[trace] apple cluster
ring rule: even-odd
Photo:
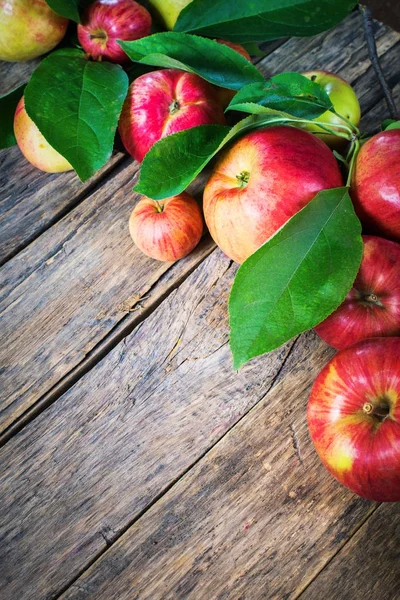
[[[312,389],[308,409],[308,420],[310,433],[322,462],[339,481],[358,494],[377,501],[400,501],[400,128],[378,133],[363,143],[355,159],[350,182],[350,195],[363,228],[363,258],[356,280],[342,305],[316,328],[317,335],[339,351],[318,377]],[[311,71],[303,74],[322,86],[329,96],[334,108],[305,126],[274,126],[250,132],[236,141],[219,157],[204,188],[203,211],[187,191],[161,202],[144,197],[138,202],[129,220],[129,231],[140,251],[157,260],[172,261],[182,258],[194,249],[202,237],[204,220],[213,239],[228,257],[241,264],[322,190],[344,186],[343,174],[331,149],[343,149],[344,138],[334,135],[345,122],[358,126],[361,107],[351,86],[337,75],[322,71]],[[119,134],[126,151],[140,163],[154,144],[166,136],[200,125],[226,124],[225,111],[235,92],[210,84],[196,74],[169,68],[146,72],[131,83],[119,120]],[[88,7],[77,30],[78,39],[88,58],[124,64],[128,58],[116,40],[130,41],[151,35],[152,17],[145,7],[133,0],[97,0]],[[53,48],[65,33],[67,21],[53,12],[44,1],[13,0],[6,35],[0,38],[0,60],[27,60]],[[42,170],[53,172],[70,170],[72,166],[49,145],[26,112],[22,97],[15,112],[14,130],[19,147],[29,161]],[[151,4],[166,27],[172,28],[180,11],[190,0],[150,0]],[[226,44],[250,61],[250,56],[242,46],[218,39],[219,44]],[[18,14],[28,9],[30,19],[28,28]],[[24,39],[23,51],[16,41],[22,35]],[[334,134],[326,135],[326,122]]]

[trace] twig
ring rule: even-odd
[[[397,120],[398,118],[396,107],[393,98],[391,90],[386,81],[380,64],[377,51],[375,38],[372,26],[372,13],[369,7],[359,4],[359,9],[361,12],[363,19],[364,30],[370,59],[382,89],[388,108],[391,118]]]

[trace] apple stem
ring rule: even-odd
[[[169,107],[169,111],[170,115],[173,115],[180,110],[180,105],[178,101],[179,100],[174,99],[170,105]]]
[[[156,204],[156,208],[158,213],[162,213],[163,211],[163,206],[159,201],[155,200]]]
[[[376,418],[379,422],[383,422],[390,413],[390,405],[387,399],[384,398],[375,405],[370,402],[365,402],[363,406],[363,412],[370,416]]]
[[[250,173],[247,171],[242,171],[238,176],[237,174],[236,178],[239,184],[240,188],[242,188],[246,187],[249,181]]]
[[[365,35],[370,59],[380,84],[387,104],[390,116],[392,119],[397,120],[398,116],[396,106],[394,102],[391,90],[386,81],[379,61],[373,29],[372,24],[372,13],[369,7],[359,4],[359,9],[362,15]]]
[[[107,34],[104,32],[98,32],[95,34],[90,34],[89,36],[91,40],[96,39],[100,39],[104,40],[107,39]]]

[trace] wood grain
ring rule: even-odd
[[[197,265],[214,246],[210,239],[187,257],[174,265],[174,277],[157,288],[156,283],[173,264],[155,261],[142,254],[132,242],[127,227],[129,215],[139,197],[131,191],[137,177],[138,165],[130,162],[112,178],[63,219],[0,270],[0,314],[3,342],[0,352],[0,361],[2,365],[0,400],[0,425],[3,430],[30,407],[76,365],[80,363],[105,336],[145,298],[147,307],[155,303],[170,289]]]
[[[308,435],[305,412],[309,390],[316,375],[333,352],[311,333],[301,336],[286,363],[279,381],[256,407],[243,419],[187,474],[144,515],[62,596],[62,600],[141,600],[210,598],[215,599],[251,599],[286,600],[294,597],[321,569],[373,508],[373,504],[356,497],[334,480],[321,466]],[[323,595],[314,598],[331,598]]]
[[[344,547],[300,596],[300,600],[313,600],[321,598],[329,598],[329,600],[368,600],[374,598],[381,600],[398,600],[399,596],[400,560],[400,504],[396,503],[382,504]]]
[[[5,332],[3,348],[4,359],[2,412],[0,416],[0,426],[3,430],[25,415],[30,419],[30,412],[37,402],[46,405],[54,387],[80,365],[129,313],[131,299],[145,296],[167,269],[140,255],[132,246],[125,224],[136,197],[129,192],[136,170],[135,165],[124,163],[117,170],[115,177],[93,193],[75,209],[6,265],[0,273],[4,288],[3,302],[0,306],[0,314]],[[360,70],[352,69],[352,77],[362,76],[365,65],[361,58],[366,52],[362,35],[354,29],[357,15],[352,15],[348,20],[327,34],[307,40],[290,40],[279,47],[260,64],[283,70],[306,68],[306,59],[310,69],[321,59],[320,53],[334,45],[335,51],[325,59],[324,67],[342,72],[338,66],[336,49],[339,45],[356,53]],[[174,267],[175,281],[181,280],[210,250],[209,246],[204,249],[204,255],[196,254]],[[388,44],[394,42],[393,33],[381,26],[378,30],[378,43],[387,50]],[[170,280],[168,288],[153,289],[148,306],[155,304],[175,283]],[[370,69],[364,79],[365,87],[373,89],[377,86]],[[46,186],[40,187],[39,194],[46,193]],[[74,251],[63,251],[64,244]]]
[[[178,478],[256,403],[265,395],[278,373],[291,347],[291,342],[278,351],[251,362],[237,374],[233,370],[229,348],[226,303],[236,268],[220,251],[215,251],[128,337],[69,391],[0,450],[2,473],[0,484],[1,530],[0,562],[6,570],[0,583],[3,599],[51,598],[119,535],[121,531]]]

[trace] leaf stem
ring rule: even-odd
[[[363,23],[366,41],[367,43],[370,60],[378,79],[386,101],[391,118],[397,120],[398,118],[396,106],[394,102],[391,90],[385,79],[379,60],[377,50],[376,43],[372,27],[372,13],[369,7],[359,4],[359,9],[363,18]]]
[[[342,115],[337,112],[336,110],[332,109],[331,109],[333,113],[348,125],[354,133],[358,136],[360,135],[360,131],[357,126],[356,126],[348,119]]]
[[[352,150],[348,175],[347,181],[346,183],[347,187],[350,187],[353,174],[358,153],[360,149],[361,145],[359,139],[358,140],[357,138],[353,140],[352,145],[350,152]],[[349,152],[348,158],[350,156]]]

